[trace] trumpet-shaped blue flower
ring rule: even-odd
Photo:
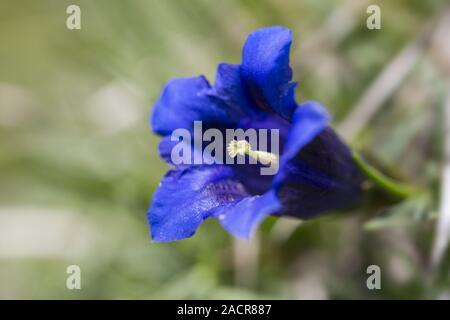
[[[248,238],[257,225],[268,215],[296,217],[306,219],[328,210],[338,209],[354,205],[360,200],[362,176],[352,159],[350,150],[329,126],[330,117],[326,109],[316,102],[296,103],[294,96],[296,83],[292,82],[292,71],[289,65],[289,53],[293,35],[289,29],[277,26],[260,29],[250,34],[243,48],[241,65],[222,64],[218,66],[215,82],[212,86],[204,76],[174,79],[167,84],[155,105],[151,119],[152,130],[163,137],[159,147],[162,157],[174,166],[164,177],[155,194],[147,215],[150,226],[152,239],[159,242],[179,240],[192,236],[203,221],[211,217],[217,218],[226,230],[237,237]],[[261,175],[257,165],[243,164],[210,164],[176,165],[171,162],[170,156],[174,143],[169,137],[175,129],[183,128],[192,132],[194,127],[194,121],[201,121],[209,127],[221,130],[241,128],[278,129],[280,138],[279,170],[275,176]],[[192,147],[193,153],[202,151]]]

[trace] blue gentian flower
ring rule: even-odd
[[[203,76],[175,79],[167,83],[159,99],[155,104],[151,120],[153,131],[163,137],[159,147],[161,156],[174,167],[164,177],[153,197],[152,203],[147,215],[153,240],[158,242],[173,241],[191,237],[203,221],[210,217],[217,218],[226,230],[237,237],[248,238],[259,223],[269,215],[307,219],[326,211],[353,206],[361,199],[362,193],[361,185],[363,178],[352,159],[351,151],[329,126],[330,117],[326,109],[317,102],[296,103],[294,96],[296,83],[292,81],[292,71],[289,65],[289,55],[292,38],[291,30],[283,27],[276,26],[260,29],[250,34],[243,48],[241,65],[219,64],[214,86]],[[280,141],[279,172],[273,176],[261,176],[258,166],[246,164],[228,164],[174,165],[170,160],[170,153],[175,143],[169,137],[175,129],[183,128],[192,131],[194,121],[201,121],[211,128],[254,128],[279,129]]]

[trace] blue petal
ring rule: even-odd
[[[327,110],[317,102],[313,101],[309,101],[302,104],[297,107],[292,117],[292,126],[290,129],[282,157],[282,161],[286,161],[297,155],[301,148],[313,140],[320,132],[326,128],[330,120],[330,116]]]
[[[223,227],[230,233],[235,236],[241,238],[249,239],[252,233],[262,221],[263,219],[279,210],[281,206],[274,191],[272,190],[261,196],[255,196],[243,198],[242,200],[219,207],[212,212],[213,215],[218,218]]]
[[[212,126],[217,125],[230,125],[239,119],[239,115],[233,113],[225,104],[215,97],[210,95],[212,88],[204,76],[189,78],[180,78],[170,81],[165,87],[162,94],[159,99],[155,104],[151,120],[151,124],[153,131],[161,135],[167,135],[171,134],[173,130],[183,128],[191,130],[195,120],[202,121]]]
[[[296,84],[290,82],[292,78],[292,71],[289,65],[289,55],[292,38],[292,34],[289,29],[277,26],[260,29],[250,34],[244,46],[241,68],[242,77],[251,95],[261,108],[267,112],[275,112],[289,120],[296,107],[294,99],[294,91]]]
[[[346,208],[356,205],[362,198],[362,190],[361,186],[363,178],[352,159],[350,150],[340,140],[331,128],[326,128],[310,143],[303,148],[296,157],[287,162],[281,170],[284,176],[282,183],[279,183],[277,194],[283,204],[283,209],[278,212],[279,215],[292,216],[299,218],[308,218],[326,211]]]
[[[337,209],[350,206],[360,200],[362,176],[352,159],[350,150],[339,138],[331,128],[327,127],[329,116],[325,109],[315,102],[309,102],[298,107],[293,116],[293,124],[280,161],[280,171],[274,179],[274,187],[284,207],[276,214],[307,218],[327,210]]]
[[[235,180],[232,169],[225,166],[216,166],[210,165],[192,167],[182,170],[169,171],[167,175],[163,178],[157,191],[155,192],[152,203],[147,215],[149,222],[151,231],[152,239],[157,242],[173,241],[191,237],[202,222],[210,216],[210,211],[215,208],[223,205],[243,199],[247,195],[241,184]]]
[[[287,173],[285,168],[289,161],[295,157],[303,147],[309,143],[322,131],[327,127],[330,117],[326,109],[316,102],[306,102],[303,104],[298,106],[292,117],[292,124],[286,141],[284,146],[283,153],[280,160],[280,168],[279,172],[274,179],[274,187],[278,190],[283,182]]]
[[[256,116],[262,112],[254,103],[246,91],[245,86],[241,78],[240,65],[227,64],[223,63],[218,65],[214,87],[217,96],[226,102],[230,108],[234,110],[234,112],[242,117],[251,116],[251,117]]]
[[[220,163],[212,156],[208,153],[202,152],[202,149],[196,148],[194,145],[194,138],[190,142],[175,140],[177,141],[173,141],[171,136],[168,135],[163,137],[158,145],[159,153],[163,160],[167,163],[178,169],[186,168],[194,164],[194,159],[196,158],[201,159],[205,162],[210,164],[215,163]],[[182,149],[190,149],[190,157],[186,157],[186,163],[179,164],[172,161],[172,152],[174,147],[179,144],[186,144]]]

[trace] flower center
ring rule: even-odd
[[[261,163],[265,165],[275,166],[278,162],[278,157],[274,154],[269,152],[256,150],[252,150],[250,143],[245,140],[232,140],[229,144],[227,148],[228,154],[233,158],[239,155],[244,155],[246,154],[251,157],[255,159]]]

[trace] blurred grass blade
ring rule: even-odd
[[[387,209],[383,215],[379,217],[376,217],[368,221],[364,224],[364,228],[369,231],[374,231],[390,227],[399,226],[403,226],[414,223],[418,221],[431,219],[434,217],[433,213],[429,208],[430,202],[428,197],[423,196],[421,197],[412,197],[405,200],[398,204]]]
[[[445,105],[445,143],[444,164],[442,178],[441,200],[439,212],[439,218],[437,222],[436,235],[432,256],[432,266],[435,267],[439,264],[444,254],[450,239],[450,93],[448,93]]]

